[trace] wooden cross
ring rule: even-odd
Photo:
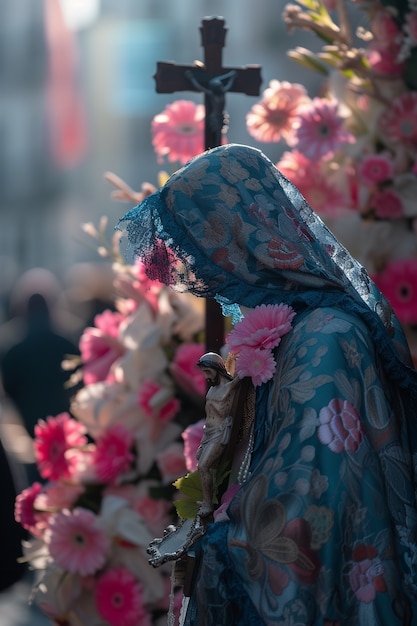
[[[227,30],[224,26],[224,19],[217,17],[205,17],[200,28],[202,46],[204,50],[204,62],[195,61],[193,65],[178,65],[173,62],[158,62],[155,76],[157,93],[173,93],[177,91],[191,91],[204,93],[205,114],[205,150],[221,145],[222,141],[222,136],[227,126],[227,116],[225,110],[225,94],[229,92],[235,92],[256,96],[260,94],[261,76],[261,69],[259,65],[251,65],[234,68],[222,66],[222,51],[224,47]],[[207,298],[206,305],[206,350],[218,352],[224,343],[224,323],[220,308],[216,301]]]

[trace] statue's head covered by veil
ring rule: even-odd
[[[360,316],[369,328],[384,362],[393,377],[403,386],[414,384],[415,374],[410,365],[407,347],[399,324],[390,306],[362,267],[337,240],[311,208],[295,186],[282,175],[275,166],[260,150],[242,145],[230,144],[210,150],[196,157],[170,177],[164,186],[120,219],[119,227],[127,229],[128,238],[135,254],[141,258],[150,277],[200,296],[216,298],[222,305],[224,312],[238,318],[238,305],[252,308],[258,305],[284,302],[298,311],[324,306],[338,306]]]

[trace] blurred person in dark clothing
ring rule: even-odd
[[[74,392],[74,388],[68,388],[66,384],[71,373],[66,371],[62,367],[62,361],[70,355],[79,354],[79,350],[70,340],[59,334],[52,327],[48,305],[44,296],[39,293],[34,293],[28,298],[26,314],[26,335],[5,353],[1,365],[1,375],[4,393],[7,399],[11,400],[21,419],[29,435],[33,438],[35,425],[40,420],[69,410],[71,396]]]

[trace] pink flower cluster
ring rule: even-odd
[[[16,497],[15,518],[29,533],[27,556],[34,568],[44,570],[42,584],[35,590],[35,600],[54,623],[87,623],[114,626],[149,626],[165,607],[168,581],[167,571],[151,569],[146,550],[152,538],[161,536],[165,528],[174,521],[172,482],[187,473],[182,432],[185,425],[200,422],[204,418],[205,376],[195,364],[205,351],[205,346],[196,340],[205,324],[199,303],[147,278],[140,263],[127,266],[114,263],[116,298],[114,311],[105,311],[94,318],[94,326],[85,329],[80,340],[82,388],[74,391],[70,411],[41,419],[35,428],[34,447],[37,465],[43,483],[35,482]]]
[[[279,344],[282,336],[290,331],[295,312],[289,305],[282,304],[261,305],[249,312],[242,320],[237,323],[226,339],[231,352],[237,355],[236,364],[236,373],[241,378],[250,377],[254,385],[258,386],[270,380],[275,372],[276,366],[273,351]]]
[[[284,155],[278,166],[283,173],[299,187],[301,191],[317,210],[331,214],[336,200],[345,201],[342,194],[334,194],[332,183],[328,181],[327,171],[320,167],[320,162],[327,163],[342,149],[345,144],[354,142],[353,134],[346,129],[341,107],[335,98],[309,98],[306,90],[302,85],[283,81],[272,80],[268,88],[264,91],[261,101],[253,106],[246,119],[248,131],[259,142],[276,142],[284,140],[287,145],[292,147],[293,151]]]
[[[381,275],[378,281],[387,297],[393,296],[392,304],[401,322],[415,325],[417,321],[417,296],[409,287],[409,262],[417,260],[417,206],[415,200],[417,192],[417,10],[415,2],[404,2],[400,9],[397,0],[350,3],[349,11],[342,10],[339,4],[329,0],[324,3],[289,3],[284,10],[283,17],[290,33],[297,28],[308,29],[326,43],[316,53],[301,47],[289,51],[289,56],[308,70],[316,70],[326,77],[318,89],[320,96],[310,98],[304,85],[285,81],[271,80],[258,102],[253,105],[246,118],[248,132],[256,141],[268,143],[284,143],[287,147],[277,163],[278,169],[297,186],[310,205],[326,220],[342,242],[373,275]],[[394,273],[407,288],[402,298],[393,280]]]

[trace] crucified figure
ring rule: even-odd
[[[209,352],[202,356],[197,363],[198,367],[202,370],[210,387],[207,393],[205,409],[206,416],[202,440],[196,454],[201,481],[203,497],[198,515],[203,518],[211,515],[214,509],[213,502],[213,472],[230,439],[233,419],[231,413],[236,389],[240,379],[231,375],[226,369],[223,359],[216,353]]]
[[[225,112],[225,95],[231,88],[236,77],[236,71],[232,70],[222,75],[213,77],[205,84],[200,83],[191,69],[184,74],[194,87],[203,92],[208,96],[210,102],[211,108],[208,115],[208,122],[210,129],[214,132],[222,132],[224,126],[227,125],[227,116]]]

